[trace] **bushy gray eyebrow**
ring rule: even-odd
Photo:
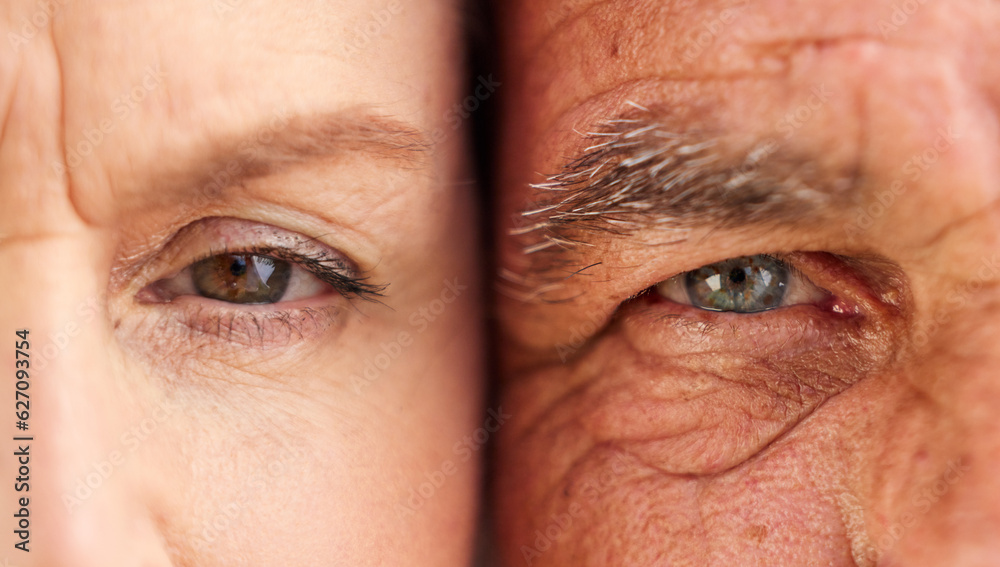
[[[859,176],[858,170],[826,171],[813,159],[790,148],[778,137],[759,139],[746,150],[737,151],[718,133],[698,130],[678,131],[668,128],[658,114],[635,104],[633,112],[600,123],[597,128],[584,134],[587,141],[579,155],[569,157],[560,171],[532,186],[538,199],[521,214],[523,221],[511,234],[526,238],[525,253],[565,250],[587,242],[589,233],[602,232],[624,235],[647,228],[737,227],[746,225],[805,224],[852,200]]]

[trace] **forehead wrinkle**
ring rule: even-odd
[[[887,43],[887,39],[871,24],[878,20],[877,6],[856,6],[857,1],[845,6],[781,0],[744,4],[744,0],[700,2],[622,2],[618,0],[606,0],[591,3],[547,29],[537,42],[529,43],[518,61],[526,66],[552,59],[557,68],[567,69],[566,61],[592,62],[592,68],[582,75],[591,84],[616,71],[600,71],[605,67],[618,68],[619,79],[634,78],[636,70],[645,75],[682,80],[700,77],[721,77],[780,72],[795,54],[806,49],[824,49],[843,44],[862,42]],[[692,61],[683,55],[684,49],[693,41],[695,33],[725,9],[748,10],[737,15],[731,23],[724,24],[711,41]],[[795,10],[798,16],[793,26],[785,16],[788,10]],[[874,17],[872,21],[858,17],[859,10]],[[550,65],[543,65],[543,75],[551,73]],[[904,38],[894,37],[894,41],[906,42]],[[628,47],[619,52],[618,43]],[[636,14],[626,18],[618,13]]]
[[[597,10],[608,5],[618,4],[621,0],[575,0],[576,6],[565,7],[573,2],[567,1],[561,1],[560,6],[563,16],[554,18],[547,18],[547,27],[536,41],[523,44],[523,52],[536,54],[542,51],[544,47],[566,30],[571,29],[578,23],[589,17]],[[533,2],[529,0],[520,2],[517,8],[513,10],[516,16],[528,20],[537,16],[532,13],[525,14],[524,5],[534,8],[546,2]],[[551,9],[545,12],[550,15],[557,10]],[[630,2],[628,7],[633,7],[638,2]]]
[[[294,166],[339,160],[353,156],[366,157],[400,170],[423,170],[431,166],[432,145],[428,135],[418,128],[392,118],[372,116],[357,112],[335,112],[289,116],[276,126],[261,125],[209,141],[210,146],[191,150],[175,159],[136,165],[137,177],[124,186],[112,182],[110,186],[121,211],[145,208],[153,204],[162,205],[168,202],[181,202],[196,195],[215,196],[230,188],[242,186],[247,181],[277,174]]]
[[[522,43],[526,52],[533,53],[538,51],[561,33],[590,18],[597,19],[594,15],[603,9],[607,10],[601,14],[623,14],[616,21],[635,24],[637,14],[650,15],[655,14],[662,18],[664,13],[674,15],[703,13],[710,9],[730,6],[743,0],[669,0],[665,2],[660,0],[519,0],[511,11],[516,17],[529,21],[542,21],[539,12],[544,12],[545,26],[535,41]],[[544,8],[539,7],[556,3],[556,7]]]

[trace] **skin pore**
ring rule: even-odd
[[[501,548],[507,565],[991,565],[1000,554],[995,534],[1000,530],[1000,433],[994,416],[1000,393],[996,372],[1000,334],[998,149],[996,36],[1000,7],[991,2],[817,2],[809,0],[662,2],[519,0],[502,5],[506,96],[498,184],[502,403],[514,416],[499,438],[494,494]],[[818,292],[787,295],[778,309],[743,314],[699,309],[683,293],[684,274],[728,260],[761,255],[778,258]]]
[[[5,2],[0,9],[0,31],[7,40],[0,55],[0,291],[0,327],[10,340],[1,357],[14,369],[14,330],[31,330],[30,492],[5,489],[6,503],[30,496],[30,554],[13,548],[22,538],[5,528],[3,554],[16,566],[233,565],[467,565],[472,550],[479,472],[476,454],[456,455],[453,447],[482,425],[479,314],[471,191],[463,132],[445,119],[460,91],[462,65],[459,5],[449,1],[123,2]],[[17,477],[17,461],[4,458],[4,479]],[[8,421],[8,436],[26,434]],[[420,487],[438,476],[430,495]]]

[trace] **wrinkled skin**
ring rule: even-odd
[[[504,408],[516,416],[500,434],[495,493],[501,545],[507,565],[924,565],[983,566],[1000,564],[1000,426],[995,413],[1000,400],[1000,207],[999,64],[996,59],[1000,4],[982,1],[912,3],[894,15],[894,2],[770,0],[759,2],[512,1],[502,8],[506,85],[499,204]],[[849,171],[847,193],[799,221],[690,226],[682,239],[669,230],[641,227],[619,233],[582,231],[574,236],[592,245],[569,246],[552,274],[553,255],[524,253],[541,238],[518,213],[545,199],[527,185],[557,172],[602,120],[637,112],[637,105],[656,113],[669,131],[709,130],[743,151],[759,139],[776,139],[782,152],[803,156],[819,171]],[[830,292],[841,306],[796,305],[754,314],[708,312],[642,293],[674,275],[729,258],[763,253],[785,254],[813,284]]]
[[[4,549],[11,566],[297,565],[468,565],[475,525],[479,467],[473,450],[456,454],[453,447],[480,426],[479,313],[464,135],[446,119],[462,88],[459,6],[437,1],[152,2],[125,0],[42,3],[15,0],[0,6],[0,296],[5,398],[14,410],[15,330],[30,330],[30,492],[15,492],[14,415],[4,421]],[[269,244],[340,256],[336,268],[388,288],[377,302],[325,289],[271,305],[239,305],[179,292],[165,301],[148,287],[211,253]],[[29,496],[30,554],[14,548],[15,502]],[[305,271],[297,276],[305,291],[322,286]],[[414,497],[429,475],[439,481]]]

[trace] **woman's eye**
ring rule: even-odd
[[[275,303],[281,300],[288,288],[292,273],[292,265],[288,262],[278,259],[260,255],[246,254],[225,254],[204,259],[191,266],[191,275],[195,289],[203,297],[241,304],[258,304]]]
[[[729,259],[678,275],[657,285],[656,289],[660,295],[672,301],[706,310],[742,313],[753,313],[770,310],[789,305],[822,301],[829,296],[828,292],[817,287],[799,272],[782,261],[769,255],[756,255]]]
[[[175,276],[157,281],[149,286],[147,297],[152,296],[155,301],[168,302],[180,296],[196,296],[236,304],[271,304],[283,301],[293,301],[310,298],[332,290],[331,286],[294,262],[263,254],[249,253],[226,253],[212,256],[199,261],[185,268]]]

